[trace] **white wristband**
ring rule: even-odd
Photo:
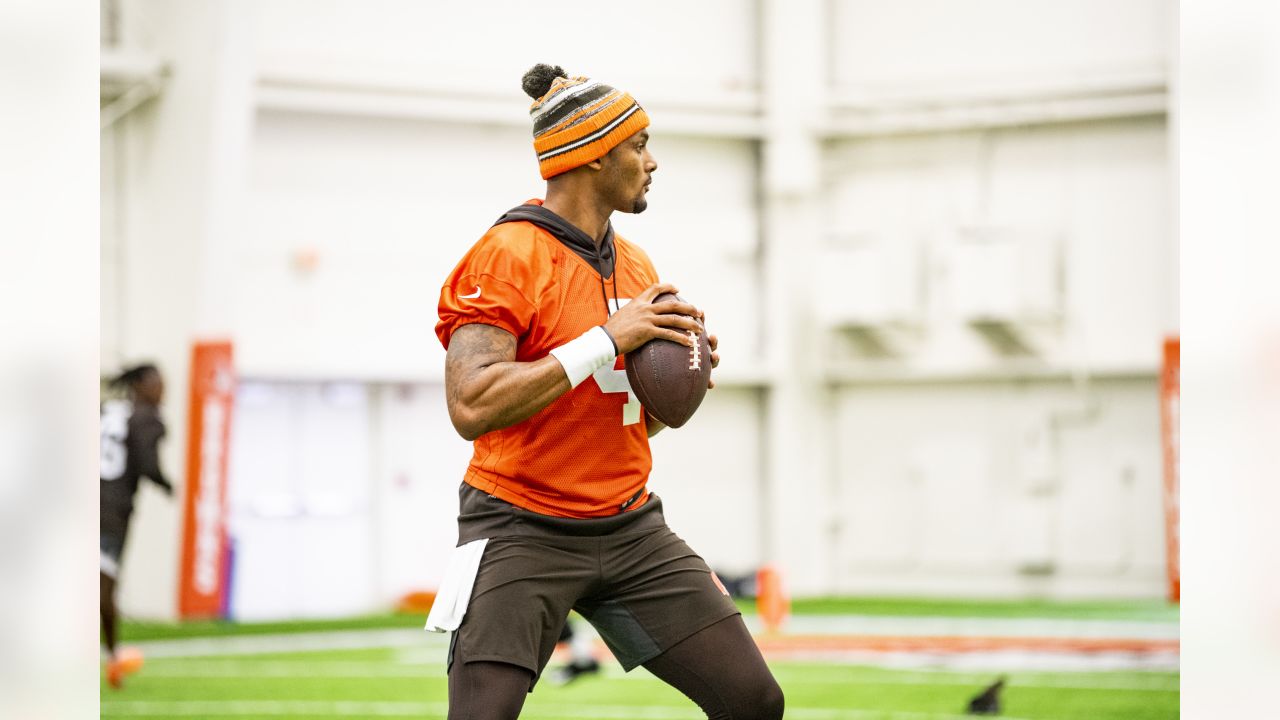
[[[617,358],[615,343],[601,325],[592,328],[577,338],[561,346],[550,351],[550,355],[554,356],[561,364],[571,384],[571,388],[575,388],[598,369]]]

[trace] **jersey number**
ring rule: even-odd
[[[595,381],[603,393],[627,393],[627,402],[623,407],[623,413],[622,424],[625,426],[637,423],[640,419],[641,404],[630,386],[625,370],[617,370],[610,364],[597,369],[593,375]]]
[[[111,401],[104,406],[101,418],[100,475],[102,480],[110,481],[115,480],[122,476],[126,468],[127,450],[124,442],[127,435],[128,421],[131,414],[131,408],[127,402]]]
[[[604,393],[627,393],[627,402],[623,407],[622,425],[627,426],[639,422],[641,415],[641,404],[630,386],[625,370],[615,370],[612,362],[596,370],[593,377],[600,390]],[[609,298],[608,302],[613,312],[617,312],[621,306],[630,301],[632,298],[621,298],[616,300]]]

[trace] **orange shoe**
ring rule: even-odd
[[[106,678],[109,686],[114,689],[121,689],[123,686],[124,671],[119,662],[113,658],[108,660],[106,670]]]
[[[123,682],[125,677],[140,670],[143,664],[143,655],[139,649],[132,647],[120,648],[107,663],[106,675],[108,684],[114,689],[119,689],[123,687]]]

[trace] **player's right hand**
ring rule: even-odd
[[[693,341],[687,332],[700,333],[704,330],[696,319],[702,314],[696,307],[688,303],[674,300],[654,304],[653,299],[664,293],[677,293],[675,286],[665,283],[659,283],[650,286],[613,315],[604,326],[618,347],[619,354],[626,354],[655,338],[665,339],[691,348]]]

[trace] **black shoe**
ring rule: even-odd
[[[551,679],[554,684],[563,686],[584,675],[600,673],[600,663],[594,659],[576,661],[558,669],[552,673]]]
[[[980,694],[970,701],[967,712],[972,715],[998,715],[1001,711],[1000,693],[1006,683],[1006,678],[1002,676]]]

